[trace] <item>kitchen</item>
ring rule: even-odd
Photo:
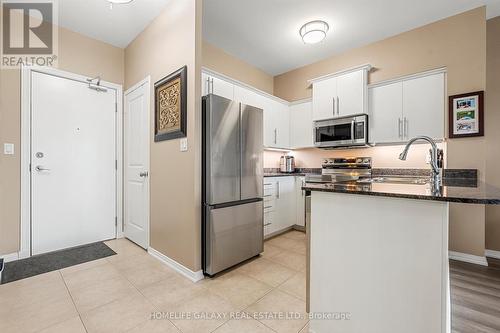
[[[483,34],[485,29],[465,22],[479,14],[476,9],[401,34],[276,76],[270,84],[260,70],[231,55],[231,51],[247,60],[266,68],[273,68],[271,62],[255,58],[254,53],[247,49],[248,54],[240,53],[244,46],[227,36],[212,35],[223,23],[207,22],[218,26],[205,33],[202,78],[202,94],[216,94],[264,109],[264,235],[267,240],[292,229],[302,231],[315,221],[314,213],[311,221],[310,194],[336,178],[349,184],[331,191],[362,193],[363,188],[375,188],[386,185],[399,193],[404,188],[421,188],[424,194],[439,192],[441,196],[456,194],[445,213],[450,218],[448,239],[448,223],[438,220],[444,240],[438,240],[435,248],[443,253],[439,261],[450,259],[487,266],[486,254],[493,261],[495,242],[490,236],[488,246],[485,242],[488,233],[486,225],[493,231],[492,217],[496,208],[487,204],[497,204],[498,191],[480,192],[463,197],[452,190],[435,189],[431,177],[433,168],[445,169],[445,178],[454,176],[472,183],[486,181],[486,165],[491,165],[485,152],[491,141],[487,138],[452,139],[449,134],[448,97],[466,91],[482,90],[486,76],[473,69],[486,65],[480,56],[473,61],[468,55],[455,53],[451,40],[461,34]],[[448,317],[436,311],[440,328],[415,326],[415,331],[451,330]],[[441,286],[448,278],[448,270],[443,268],[439,288],[431,292],[442,305],[449,296]],[[312,326],[321,324],[311,322],[311,331],[332,331],[335,326]],[[405,158],[399,158],[409,140],[424,136],[424,140],[419,140],[406,150]],[[361,185],[353,181],[359,178],[370,179]],[[326,289],[314,290],[316,299]],[[204,9],[214,18],[220,18],[210,9]],[[381,332],[390,329],[377,322]],[[322,254],[331,248],[318,246]],[[333,207],[326,216],[336,216]],[[412,260],[407,254],[397,260]],[[401,320],[402,327],[410,322],[405,318]],[[332,131],[341,136],[332,140]],[[312,280],[323,287],[325,281]],[[313,307],[314,311],[321,311],[326,305],[322,307]],[[443,314],[451,310],[443,305]],[[375,322],[366,322],[365,330]],[[465,24],[463,29],[457,29],[461,22]],[[352,211],[363,211],[361,205]],[[421,44],[412,43],[412,39],[419,40]],[[326,299],[336,294],[325,294]],[[324,258],[316,255],[320,263]],[[467,158],[462,152],[468,150]],[[430,151],[430,142],[435,150]],[[345,326],[342,331],[351,331]]]
[[[55,66],[0,68],[0,140],[4,150],[0,157],[0,326],[1,332],[258,332],[262,333],[399,332],[500,332],[500,187],[498,141],[500,90],[500,8],[497,0],[348,2],[325,0],[150,0],[64,0],[42,16],[44,25],[53,31]],[[26,22],[14,2],[4,0],[0,5],[11,21]]]

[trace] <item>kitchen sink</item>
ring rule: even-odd
[[[388,176],[386,177],[377,177],[365,179],[360,179],[356,182],[361,183],[384,183],[401,184],[420,185],[424,185],[430,183],[430,179],[428,178],[419,177],[405,176]]]

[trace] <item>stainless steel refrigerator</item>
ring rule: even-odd
[[[205,274],[211,276],[263,252],[263,113],[261,109],[226,99],[217,95],[209,94],[202,99],[203,125],[203,146],[202,199],[203,219],[202,226],[203,270]]]

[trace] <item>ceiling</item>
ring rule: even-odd
[[[169,1],[180,1],[178,0],[135,0],[129,4],[121,5],[115,4],[111,10],[108,0],[58,0],[59,12],[59,25],[68,29],[122,48],[126,47],[140,32],[144,30],[147,26],[161,11]]]
[[[401,33],[412,29],[483,5],[487,5],[487,18],[500,15],[500,0],[328,0],[204,0],[203,37],[208,42],[272,75],[276,75],[326,58],[332,55]],[[331,27],[326,39],[319,44],[306,45],[301,41],[298,31],[305,22],[318,19],[325,20]]]

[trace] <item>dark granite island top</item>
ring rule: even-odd
[[[306,183],[302,190],[341,193],[402,198],[437,201],[460,203],[496,205],[500,205],[500,189],[478,181],[467,179],[443,179],[443,186],[434,191],[430,184],[408,184],[386,183],[346,182],[318,183]]]

